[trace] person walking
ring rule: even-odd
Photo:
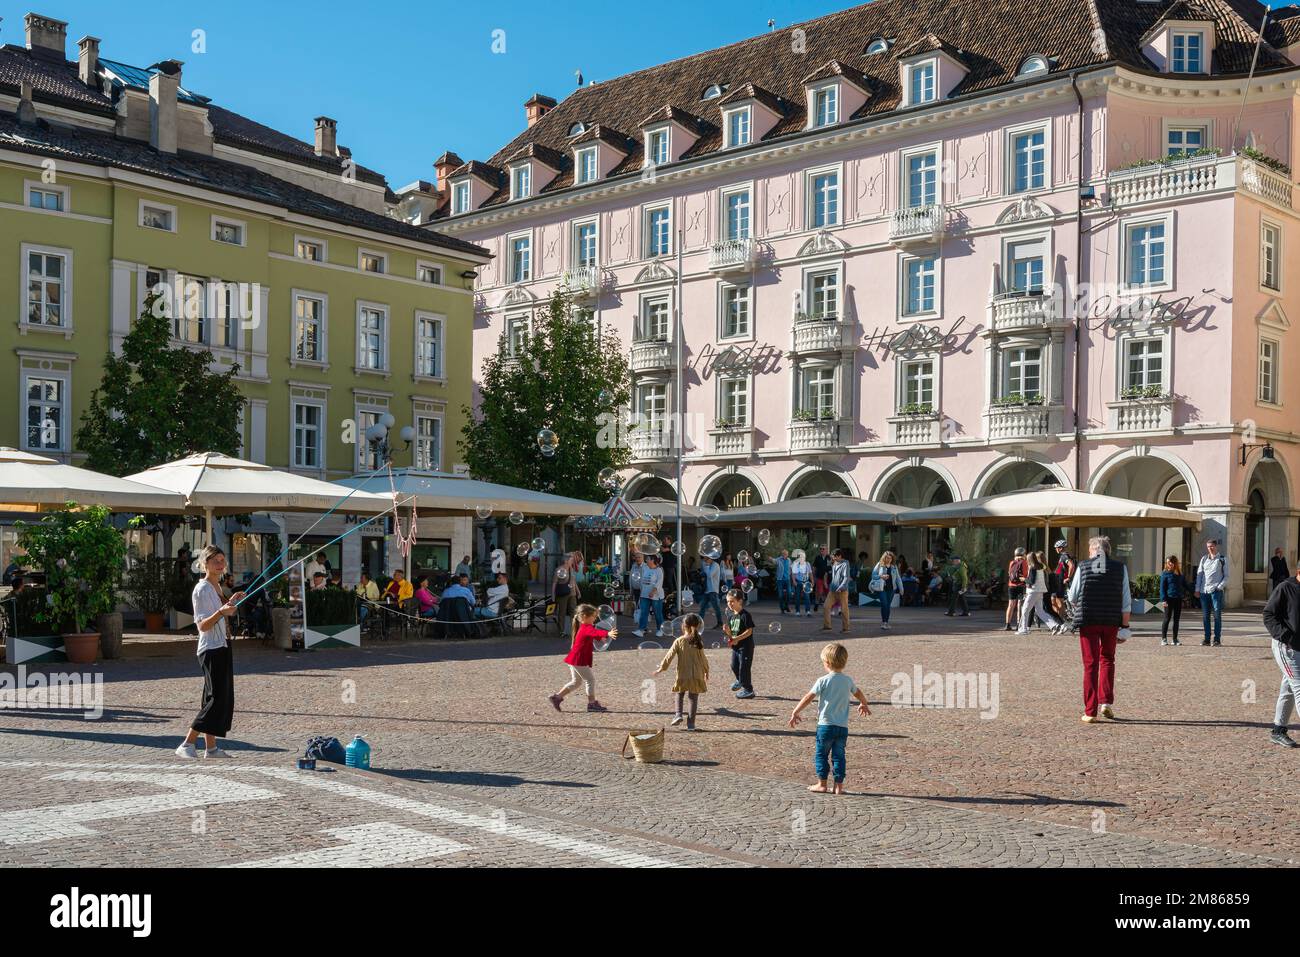
[[[1171,555],[1167,559],[1159,581],[1159,600],[1164,603],[1161,646],[1165,646],[1171,643],[1175,646],[1180,646],[1179,635],[1181,613],[1185,595],[1185,582],[1178,557]],[[1173,633],[1172,642],[1168,641],[1171,622]]]
[[[1025,548],[1017,547],[1012,561],[1008,564],[1008,601],[1005,622],[1005,631],[1012,631],[1017,630],[1020,619],[1021,602],[1025,597],[1025,583],[1028,572],[1028,563],[1025,556]]]
[[[901,576],[895,561],[895,555],[890,551],[885,551],[878,562],[873,568],[869,587],[880,603],[881,630],[890,630],[890,620],[894,595],[901,595],[903,586]]]
[[[1066,599],[1069,587],[1072,581],[1076,566],[1074,559],[1070,555],[1068,549],[1068,543],[1064,538],[1055,542],[1054,548],[1057,558],[1052,584],[1052,604],[1055,614],[1064,621],[1069,618],[1066,606]]]
[[[631,556],[632,562],[628,577],[628,585],[634,611],[639,608],[642,585],[642,577],[645,571],[644,559],[640,552],[634,551]]]
[[[217,739],[226,737],[233,723],[234,701],[233,658],[227,635],[227,619],[234,617],[245,593],[237,592],[227,601],[221,600],[219,583],[227,568],[226,556],[220,548],[209,545],[200,552],[199,563],[206,576],[195,585],[192,594],[193,615],[199,634],[197,653],[204,677],[201,706],[176,754],[184,758],[198,758],[195,743],[199,735],[203,734],[205,746],[204,759],[230,758],[229,754],[217,746]]]
[[[848,721],[852,698],[858,701],[858,714],[865,717],[871,714],[865,693],[843,671],[848,661],[848,650],[837,642],[828,645],[822,650],[821,657],[826,674],[820,678],[797,704],[787,722],[789,727],[794,728],[800,723],[800,714],[814,700],[819,700],[819,712],[814,755],[814,769],[818,782],[807,789],[812,792],[843,795],[846,772],[846,748],[849,730]]]
[[[1048,592],[1048,583],[1045,556],[1040,552],[1027,555],[1027,571],[1025,581],[1025,596],[1021,604],[1021,615],[1017,635],[1028,635],[1031,617],[1036,614],[1040,622],[1048,625],[1052,633],[1056,634],[1063,630],[1062,623],[1047,611],[1044,600]]]
[[[788,614],[790,609],[791,575],[791,562],[789,550],[783,550],[775,561],[774,578],[781,615]]]
[[[970,613],[965,594],[969,584],[969,569],[965,562],[957,555],[950,555],[947,574],[949,583],[949,606],[945,616],[952,617],[956,614],[956,608],[961,607],[960,617],[969,617]]]
[[[571,639],[576,619],[577,602],[576,587],[573,577],[571,556],[565,556],[556,568],[551,585],[551,598],[554,604],[557,623],[564,622],[563,631],[565,639]]]
[[[711,555],[704,555],[703,560],[702,573],[704,584],[700,598],[700,606],[699,615],[702,621],[705,613],[711,606],[715,615],[715,628],[722,628],[724,616],[720,605],[721,585],[720,565]]]
[[[1096,723],[1100,717],[1113,719],[1116,645],[1128,640],[1131,609],[1131,595],[1127,565],[1111,556],[1111,540],[1099,535],[1089,541],[1089,558],[1078,564],[1067,598],[1075,608],[1083,665],[1084,723]]]
[[[829,577],[832,564],[828,546],[822,544],[812,562],[814,590],[813,597],[813,611],[819,610],[824,602],[828,593]]]
[[[1288,725],[1300,700],[1300,572],[1297,577],[1289,578],[1274,589],[1264,608],[1263,620],[1272,638],[1272,653],[1282,673],[1282,677],[1270,739],[1273,743],[1289,748],[1300,748],[1300,743],[1288,736]]]
[[[472,579],[473,577],[473,570],[471,556],[465,555],[457,565],[454,570],[453,577],[457,579],[463,575]]]
[[[1195,593],[1202,605],[1204,635],[1203,646],[1221,646],[1222,616],[1228,572],[1227,558],[1220,553],[1220,541],[1211,540],[1206,543],[1207,553],[1199,562],[1196,580]],[[1211,639],[1211,615],[1213,615],[1213,635]]]
[[[1283,547],[1277,547],[1270,561],[1270,581],[1271,585],[1270,592],[1274,590],[1281,584],[1292,577]]]
[[[822,631],[831,631],[831,611],[838,606],[842,611],[842,632],[847,633],[851,630],[851,615],[849,605],[850,582],[849,565],[842,550],[836,549],[833,555],[833,561],[830,569],[827,596],[823,608],[824,621]]]
[[[813,602],[812,594],[813,586],[812,580],[813,572],[812,567],[806,559],[806,553],[801,549],[796,549],[791,564],[791,583],[794,599],[794,615],[799,616],[801,608],[805,617],[811,616]]]
[[[723,631],[732,650],[732,669],[735,680],[731,687],[736,693],[736,699],[750,699],[755,697],[752,680],[752,668],[754,653],[754,621],[749,611],[745,610],[742,595],[738,590],[732,589],[727,596],[729,615]]]
[[[609,710],[598,701],[595,695],[594,658],[594,643],[617,639],[618,629],[603,630],[595,626],[600,612],[593,606],[584,603],[578,607],[575,614],[574,631],[571,649],[563,662],[570,668],[570,681],[558,692],[549,696],[548,700],[556,711],[560,711],[565,697],[583,687],[587,697],[587,712],[603,713]]]
[[[726,553],[723,557],[721,565],[722,588],[725,592],[729,592],[735,588],[736,578],[736,567],[734,559],[730,553]]]
[[[664,621],[663,601],[664,597],[663,572],[658,566],[659,558],[656,554],[646,555],[645,568],[642,574],[642,585],[638,623],[638,627],[633,634],[639,638],[644,637],[650,614],[653,610],[657,626],[656,637],[662,637]]]
[[[672,690],[676,695],[676,713],[670,724],[677,727],[685,718],[688,731],[695,731],[699,695],[706,692],[709,673],[709,666],[701,634],[703,623],[701,616],[691,613],[683,618],[683,635],[676,639],[653,674],[657,675],[667,670],[669,665],[676,659],[676,678]],[[684,717],[683,712],[686,697],[689,697],[689,715]]]

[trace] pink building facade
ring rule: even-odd
[[[966,37],[944,7],[879,2],[718,51],[582,89],[561,103],[531,99],[528,130],[488,162],[468,164],[446,176],[447,205],[435,228],[490,248],[496,260],[479,272],[475,361],[526,335],[530,314],[562,287],[590,320],[615,329],[629,349],[634,376],[629,498],[676,495],[676,435],[684,435],[684,501],[729,508],[832,490],[916,507],[1049,483],[1195,509],[1205,517],[1203,532],[1112,531],[1136,572],[1155,572],[1169,553],[1195,562],[1208,538],[1222,539],[1232,564],[1231,603],[1264,596],[1271,552],[1281,546],[1294,568],[1300,541],[1300,359],[1289,317],[1300,316],[1300,232],[1293,179],[1300,72],[1277,24],[1267,30],[1253,77],[1245,77],[1255,39],[1246,3],[1105,3],[1084,42],[1066,41],[1089,4],[1026,5],[1024,16],[1048,18],[1039,32],[990,22],[982,37]],[[842,543],[858,549],[890,544],[919,559],[929,533],[856,529]],[[678,328],[685,362],[676,370]]]

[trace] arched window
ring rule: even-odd
[[[1249,510],[1246,521],[1246,572],[1251,573],[1263,573],[1267,566],[1267,522],[1265,498],[1259,488],[1250,493],[1248,502]]]
[[[865,55],[873,55],[887,52],[890,46],[889,41],[884,38],[876,37],[869,42],[865,50]]]
[[[705,89],[701,99],[706,101],[719,98],[724,94],[726,87],[720,84],[712,84]]]
[[[1045,73],[1050,71],[1050,65],[1045,57],[1038,55],[1033,55],[1026,58],[1021,64],[1017,72],[1017,77],[1027,77]]]
[[[573,137],[581,134],[586,131],[586,125],[581,120],[573,124],[569,129],[568,136]]]

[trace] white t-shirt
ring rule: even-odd
[[[204,578],[195,587],[192,594],[192,602],[196,624],[218,612],[225,603],[216,588]],[[207,651],[227,647],[226,626],[226,619],[222,616],[209,631],[200,631],[196,655],[201,655]]]
[[[310,586],[316,573],[327,574],[325,566],[314,559],[306,563],[304,570],[304,582]]]

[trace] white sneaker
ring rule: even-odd
[[[1027,630],[1019,630],[1014,633],[1020,636],[1026,636],[1031,633]]]
[[[198,756],[196,748],[193,744],[183,743],[175,749],[176,755],[183,758],[196,759]]]
[[[219,747],[215,747],[209,750],[205,750],[204,755],[204,759],[228,759],[232,757],[228,752]]]
[[[634,637],[643,638],[645,634],[643,630],[638,629],[633,632]]]
[[[656,632],[656,637],[660,637],[660,638],[664,637],[664,633],[662,628],[659,628]]]
[[[677,715],[671,720],[670,724],[673,726],[676,726],[680,724],[684,721],[684,715]]]

